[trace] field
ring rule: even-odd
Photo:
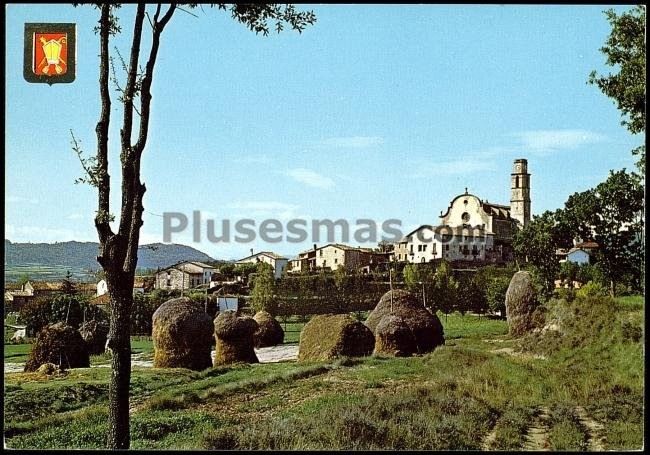
[[[518,342],[509,338],[505,321],[454,314],[442,318],[447,344],[426,355],[401,359],[374,357],[310,363],[287,362],[225,367],[196,372],[180,369],[134,368],[132,378],[131,447],[145,449],[400,449],[587,450],[640,449],[643,444],[643,340],[626,334],[626,323],[643,324],[643,298],[621,299],[606,315],[593,311],[583,316],[587,323],[604,324],[589,343],[568,340],[566,345],[546,346],[544,352],[519,351]],[[71,370],[66,376],[48,378],[36,373],[5,374],[5,434],[7,448],[102,448],[106,434],[108,367]],[[134,341],[133,351],[149,352],[148,341]],[[100,363],[107,360],[95,357],[92,362]],[[20,355],[18,344],[11,355]]]

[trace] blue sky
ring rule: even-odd
[[[196,17],[177,11],[163,36],[154,82],[150,134],[142,165],[142,179],[147,185],[142,243],[162,241],[162,213],[202,211],[204,219],[242,219],[346,219],[401,220],[404,232],[420,224],[437,223],[438,216],[463,189],[491,202],[509,204],[509,181],[513,158],[527,158],[531,175],[533,214],[560,207],[571,193],[589,188],[605,179],[610,169],[633,168],[634,158],[629,151],[644,140],[630,135],[620,124],[620,115],[612,101],[586,82],[591,70],[608,71],[601,48],[610,30],[601,6],[312,5],[318,22],[301,34],[289,31],[264,37],[255,35],[223,12],[205,7]],[[94,128],[99,114],[98,77],[98,38],[93,31],[99,12],[92,8],[57,5],[8,5],[6,11],[6,238],[16,242],[97,241],[93,221],[96,199],[94,187],[73,184],[82,169],[70,146],[71,128],[88,155],[95,151]],[[77,76],[73,84],[31,84],[22,79],[24,22],[75,22],[77,26]],[[270,249],[291,257],[312,244],[219,243],[193,242],[190,229],[172,240],[194,246],[217,258],[242,258],[251,249]],[[119,122],[122,110],[114,95],[111,142],[112,212],[119,214]],[[123,33],[112,42],[127,56],[134,6],[121,8]]]

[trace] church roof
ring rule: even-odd
[[[484,202],[482,202],[482,207],[485,213],[494,217],[498,219],[510,219],[510,206],[503,205]]]

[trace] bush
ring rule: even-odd
[[[638,342],[642,339],[643,333],[642,327],[633,323],[630,321],[624,321],[621,326],[622,334],[624,341]]]
[[[608,290],[604,286],[599,283],[590,281],[584,285],[576,291],[576,296],[581,298],[594,297],[604,297],[609,295]]]

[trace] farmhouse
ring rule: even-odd
[[[355,270],[364,269],[366,270],[386,261],[386,253],[381,253],[368,248],[354,247],[342,244],[332,243],[319,247],[315,244],[313,249],[305,251],[299,254],[298,258],[291,261],[291,272],[299,272],[320,269],[336,270],[340,265],[347,270]]]
[[[213,274],[216,270],[215,268],[206,264],[196,261],[183,261],[166,268],[157,272],[155,276],[155,289],[178,290],[193,288],[202,285],[209,285]]]
[[[255,254],[252,254],[235,262],[235,264],[256,263],[263,262],[271,265],[274,270],[274,275],[276,279],[279,279],[289,263],[288,259],[272,252],[263,251]]]

